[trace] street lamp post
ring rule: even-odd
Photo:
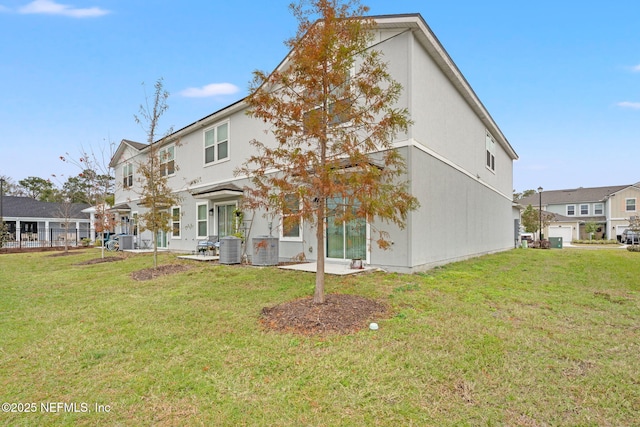
[[[542,187],[538,187],[539,199],[539,239],[541,242],[542,238],[542,206],[541,197],[543,189]]]
[[[0,228],[3,224],[3,220],[4,222],[3,215],[3,197],[4,195],[3,190],[4,192],[3,188],[5,181],[5,179],[4,178],[0,178]]]
[[[0,247],[4,246],[5,231],[3,213],[3,206],[4,188],[5,179],[0,177]]]

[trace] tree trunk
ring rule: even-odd
[[[318,201],[317,214],[316,241],[317,239],[317,265],[315,290],[313,300],[314,304],[321,304],[325,303],[325,279],[324,275],[325,265],[324,225],[325,202],[324,198],[319,198],[322,199]]]
[[[153,257],[153,268],[157,270],[157,266],[158,246],[158,241],[157,239],[158,233],[155,229],[153,232],[153,250],[154,248]]]

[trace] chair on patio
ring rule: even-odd
[[[204,240],[198,241],[196,251],[197,249],[198,254],[207,255],[205,254],[211,253],[211,255],[215,255],[219,247],[219,240],[217,235],[213,235]]]

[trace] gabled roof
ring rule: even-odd
[[[606,216],[587,216],[589,217],[581,216],[577,217],[575,216],[571,217],[555,213],[554,213],[544,211],[542,212],[552,216],[552,222],[565,222],[572,223],[581,222],[579,223],[588,222],[606,222]]]
[[[69,208],[69,212],[66,214],[66,206],[62,203],[45,202],[36,200],[28,197],[10,196],[3,196],[2,203],[2,213],[5,220],[8,218],[45,218],[58,219],[66,217],[77,219],[89,219],[89,214],[81,211],[91,206],[87,204],[73,203]]]
[[[434,61],[451,82],[461,95],[509,156],[514,160],[519,159],[517,154],[495,122],[468,82],[424,19],[420,13],[404,14],[372,16],[379,28],[407,28],[413,31],[417,39],[426,50]]]
[[[119,158],[127,147],[133,148],[134,150],[141,151],[148,147],[148,144],[145,144],[125,139],[123,139],[117,149],[109,163],[109,167],[115,167]]]
[[[411,14],[405,14],[365,16],[376,21],[377,27],[381,29],[405,29],[414,33],[421,44],[452,83],[493,136],[513,160],[518,159],[517,154],[495,122],[470,85],[453,61],[424,19],[418,12]],[[154,144],[163,141],[174,141],[198,128],[206,126],[227,115],[247,107],[246,98],[241,99],[158,140]],[[141,144],[126,140],[123,140],[111,161],[110,166],[114,167],[125,144],[141,151],[148,147],[148,144]],[[290,57],[290,51],[275,69],[284,68]]]
[[[585,203],[602,202],[607,199],[610,195],[627,188],[632,185],[623,185],[619,186],[612,186],[602,187],[584,188],[544,191],[542,193],[542,206],[561,204],[572,204]],[[531,205],[536,207],[539,203],[540,194],[536,193],[517,202],[524,206]]]

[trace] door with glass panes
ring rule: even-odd
[[[361,218],[336,223],[335,218],[335,214],[337,210],[346,209],[355,209],[355,207],[348,207],[343,198],[334,198],[327,201],[328,214],[326,226],[326,252],[328,258],[339,259],[366,259],[366,220]]]
[[[215,210],[216,210],[217,234],[220,239],[227,236],[233,235],[235,231],[235,217],[234,213],[236,209],[236,204],[234,201],[233,203],[221,204],[217,204]]]

